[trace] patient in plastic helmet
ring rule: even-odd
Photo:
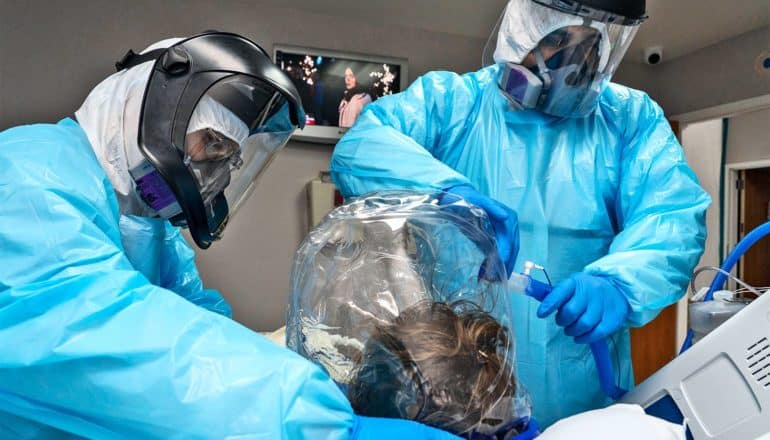
[[[516,381],[508,355],[510,346],[508,330],[489,314],[482,311],[473,303],[463,301],[450,304],[439,302],[423,301],[405,310],[389,324],[377,324],[363,351],[348,388],[348,396],[356,413],[369,416],[411,419],[471,438],[496,438],[495,434],[516,432],[516,421],[510,421],[511,410],[516,394]]]

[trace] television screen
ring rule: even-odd
[[[299,92],[306,115],[306,128],[300,135],[304,134],[308,137],[327,137],[334,141],[348,128],[352,126],[364,107],[368,104],[384,96],[400,92],[405,85],[406,64],[403,60],[351,55],[320,50],[275,47],[275,63],[289,76]],[[331,130],[315,129],[323,127],[334,128]]]

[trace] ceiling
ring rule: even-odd
[[[664,62],[747,32],[770,25],[770,0],[647,0],[647,8],[650,18],[641,28],[627,56],[627,60],[642,62],[644,47],[661,45],[664,51]],[[487,38],[507,0],[390,0],[386,1],[322,0],[265,0],[260,3],[278,7],[285,7],[329,15],[354,18],[467,36],[482,39]]]

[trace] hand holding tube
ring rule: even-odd
[[[630,311],[630,307],[623,293],[607,278],[595,276],[583,273],[579,273],[560,283],[542,302],[537,311],[538,317],[543,318],[558,310],[556,317],[556,323],[565,328],[566,335],[574,337],[576,342],[588,344],[602,340],[618,330],[622,327]]]

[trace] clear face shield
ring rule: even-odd
[[[226,200],[231,218],[249,195],[257,178],[288,140],[295,128],[290,119],[289,106],[284,96],[255,79],[240,77],[235,81],[229,80],[218,83],[211,87],[199,101],[189,122],[185,142],[184,163],[194,178],[207,211],[211,209],[218,195],[223,194]]]
[[[128,171],[136,184],[136,192],[153,211],[176,226],[187,227],[198,248],[205,249],[222,237],[226,225],[248,196],[256,179],[287,141],[294,130],[303,126],[305,118],[298,92],[289,79],[270,59],[266,52],[253,42],[236,34],[210,31],[180,41],[167,48],[159,48],[137,54],[130,50],[116,64],[118,70],[130,69],[149,61],[154,61],[143,99],[137,143],[143,159]]]
[[[554,0],[511,0],[499,21],[484,50],[483,61],[486,66],[495,63],[502,65],[499,85],[503,94],[515,109],[537,109],[546,114],[561,117],[584,117],[594,110],[599,96],[607,85],[635,36],[642,19],[630,19],[568,1]],[[496,35],[496,46],[492,53],[491,42]]]

